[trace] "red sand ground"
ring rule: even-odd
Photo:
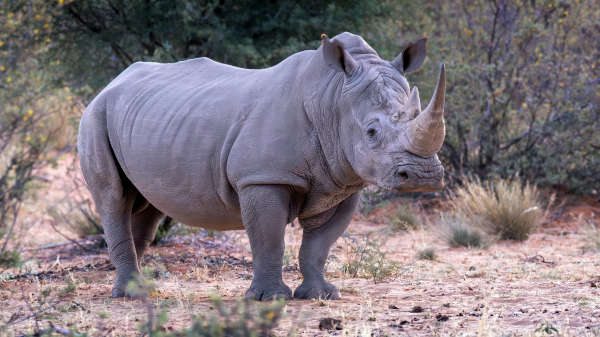
[[[598,252],[583,252],[586,241],[585,227],[600,218],[600,204],[589,198],[561,208],[525,242],[498,242],[485,249],[449,248],[440,237],[438,227],[430,225],[421,230],[388,234],[383,249],[389,252],[387,257],[399,263],[399,270],[391,277],[379,282],[364,278],[350,278],[341,272],[341,265],[347,258],[349,240],[339,239],[334,253],[338,259],[329,262],[327,277],[341,289],[343,299],[336,301],[289,301],[285,307],[286,315],[276,333],[283,336],[293,325],[300,336],[543,336],[542,324],[548,323],[565,336],[600,336],[600,261]],[[89,252],[73,245],[25,251],[26,263],[20,270],[6,269],[3,274],[12,278],[0,282],[0,326],[12,321],[1,335],[19,335],[33,332],[35,320],[27,317],[37,310],[36,301],[43,289],[52,289],[49,302],[58,301],[54,307],[41,312],[40,323],[43,329],[51,322],[60,327],[90,329],[91,336],[115,336],[136,335],[138,327],[146,318],[146,309],[140,300],[108,298],[115,274],[108,262],[105,251]],[[197,231],[186,235],[178,235],[149,251],[144,260],[145,265],[164,269],[154,281],[157,287],[152,303],[168,311],[167,329],[187,328],[194,316],[212,312],[209,296],[219,294],[226,303],[232,303],[241,297],[251,282],[251,256],[245,233],[238,231],[227,232],[212,238]],[[48,226],[49,218],[35,215],[45,212],[33,203],[24,213],[34,226],[25,233],[29,247],[39,247],[48,243],[66,241]],[[288,228],[286,239],[286,258],[288,265],[284,270],[284,280],[293,290],[301,281],[296,256],[300,245],[301,231],[297,225]],[[375,212],[367,219],[357,215],[348,232],[352,237],[361,238],[361,234],[388,228],[383,220],[394,204]],[[343,330],[327,331],[319,330],[319,319],[325,317],[342,319]],[[416,252],[425,247],[433,247],[437,258],[432,261],[416,259]],[[49,200],[57,200],[71,189],[63,188],[48,194]],[[70,281],[76,285],[73,292],[58,296]],[[423,312],[410,312],[419,305]],[[430,216],[436,210],[424,207]],[[52,185],[63,183],[57,179]],[[61,227],[69,235],[75,234]]]

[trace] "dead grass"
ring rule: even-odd
[[[395,208],[392,214],[388,216],[387,220],[390,226],[393,231],[400,231],[413,230],[418,228],[420,224],[419,216],[415,211],[411,205],[407,204],[401,204]]]
[[[485,241],[482,233],[476,228],[466,222],[456,215],[441,214],[440,216],[439,223],[442,237],[447,242],[449,246],[454,247],[482,248],[486,246],[484,242]]]
[[[456,196],[451,203],[454,214],[472,227],[479,228],[489,234],[497,236],[501,239],[523,241],[527,239],[535,227],[545,219],[547,212],[542,202],[542,196],[536,187],[527,183],[523,183],[517,179],[510,181],[500,180],[490,183],[483,183],[474,178],[463,187],[456,190]],[[554,196],[545,204],[552,204]]]
[[[586,223],[584,230],[584,241],[583,252],[600,252],[600,227],[596,224],[595,224],[590,221]]]
[[[297,336],[472,336],[570,336],[600,336],[600,288],[598,251],[592,249],[581,255],[582,241],[592,244],[577,215],[585,212],[585,217],[596,219],[600,206],[591,204],[563,216],[554,217],[531,234],[526,242],[498,241],[488,251],[449,247],[436,226],[420,227],[418,231],[392,231],[379,220],[390,215],[388,209],[377,209],[377,222],[357,215],[349,228],[348,237],[339,239],[327,264],[326,279],[339,288],[343,299],[335,301],[314,301],[294,300],[287,303],[273,335],[284,336],[293,329]],[[47,330],[50,322],[68,329],[88,332],[88,336],[140,336],[140,326],[148,321],[148,314],[143,302],[135,299],[113,299],[109,297],[116,273],[108,261],[105,247],[86,252],[75,246],[62,246],[40,250],[43,245],[64,242],[64,238],[54,235],[45,219],[29,232],[22,252],[25,263],[19,268],[0,269],[0,326],[7,326],[0,336],[32,335],[36,327],[30,313],[40,310],[40,327]],[[219,317],[218,308],[211,299],[217,293],[227,311],[234,308],[252,281],[252,254],[244,231],[229,231],[212,237],[204,231],[176,227],[170,232],[174,235],[159,245],[150,247],[144,261],[146,277],[153,278],[156,287],[150,302],[156,307],[155,321],[164,335],[191,328],[198,317]],[[341,272],[343,263],[353,260],[346,255],[354,252],[352,246],[367,247],[366,236],[375,231],[383,240],[371,240],[371,251],[384,253],[385,260],[396,264],[391,276],[374,282],[367,271],[355,276]],[[295,225],[286,229],[286,253],[289,264],[283,270],[283,280],[292,290],[302,283],[302,277],[297,267],[297,256],[302,236],[302,229]],[[319,322],[326,318],[342,321],[342,330],[319,330]],[[415,253],[424,246],[435,250],[435,262],[415,258]],[[41,208],[32,205],[22,218],[36,224]],[[61,300],[41,306],[36,299],[49,293]],[[434,208],[419,215],[422,220],[440,210]]]

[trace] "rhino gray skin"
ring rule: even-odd
[[[331,40],[324,35],[319,49],[299,52],[270,68],[255,70],[243,69],[200,58],[168,64],[141,62],[131,65],[107,86],[87,107],[80,122],[78,148],[82,170],[102,221],[111,261],[118,271],[112,293],[114,297],[127,296],[126,283],[139,272],[139,262],[155,233],[159,219],[165,214],[189,225],[221,230],[245,229],[249,237],[253,257],[254,277],[245,297],[254,299],[291,298],[293,292],[282,282],[282,261],[284,250],[284,231],[287,224],[298,218],[304,232],[298,260],[304,281],[294,292],[294,298],[340,298],[338,290],[323,278],[324,266],[330,247],[347,227],[357,204],[358,192],[368,183],[399,191],[437,190],[443,186],[443,169],[437,155],[444,138],[443,114],[445,78],[443,64],[434,99],[422,113],[417,89],[410,90],[403,73],[419,68],[425,56],[425,39],[412,43],[392,62],[385,61],[359,36],[344,32]]]

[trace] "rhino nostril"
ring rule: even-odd
[[[406,171],[401,171],[399,170],[395,172],[395,176],[403,180],[407,180],[408,179],[408,175]]]

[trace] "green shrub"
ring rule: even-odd
[[[6,250],[0,252],[0,267],[6,268],[13,267],[19,267],[22,263],[21,257],[19,252],[15,250]]]
[[[509,181],[499,180],[493,182],[483,183],[476,179],[467,182],[463,187],[456,189],[456,196],[451,202],[454,214],[465,221],[467,225],[480,228],[487,233],[497,235],[500,239],[524,241],[538,224],[545,218],[546,213],[542,205],[540,193],[536,187],[527,183],[523,184],[518,180]],[[548,203],[551,204],[553,200],[553,195]]]

